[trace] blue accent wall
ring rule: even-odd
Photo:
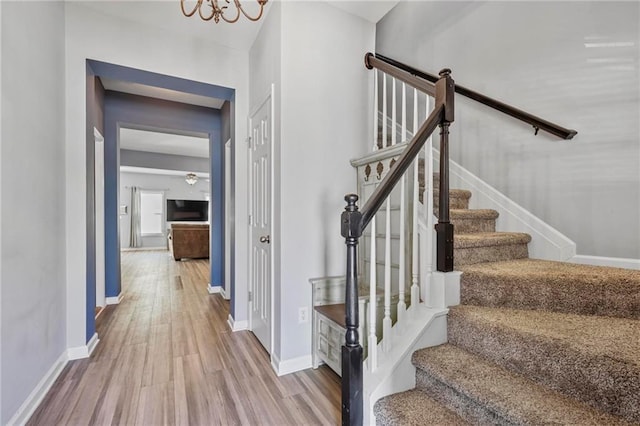
[[[104,134],[104,89],[100,81],[95,75],[91,66],[87,62],[86,69],[86,157],[87,166],[86,183],[87,187],[86,198],[86,231],[87,235],[86,248],[86,280],[87,284],[86,293],[86,342],[88,342],[95,333],[96,282],[96,246],[95,201],[95,184],[94,180],[95,170],[95,143],[94,128],[98,129],[99,133]]]
[[[221,139],[221,119],[219,110],[110,91],[105,94],[105,224],[106,250],[106,297],[114,297],[121,293],[118,199],[119,181],[119,131],[121,127],[165,130],[178,133],[197,132],[209,135],[210,160],[210,187],[212,214],[210,220],[211,235],[210,242],[211,285],[221,285],[224,281],[224,165],[224,145]]]

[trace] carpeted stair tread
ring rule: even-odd
[[[518,374],[509,371],[478,356],[450,344],[446,344],[417,351],[413,354],[412,361],[417,369],[417,383],[416,388],[424,391],[446,407],[456,411],[460,416],[473,423],[490,424],[578,424],[582,425],[615,424],[629,424],[619,418],[602,413],[584,404],[555,391],[540,385]]]
[[[476,305],[494,307],[506,307],[516,309],[537,309],[578,314],[622,317],[640,319],[640,271],[615,268],[575,264],[534,259],[520,259],[516,260],[465,265],[460,268],[463,273],[461,281],[461,303],[467,305]]]
[[[489,233],[483,233],[461,234],[454,236],[454,249],[469,248],[485,247],[520,244],[528,244],[531,240],[530,234],[509,232],[493,232]]]
[[[498,219],[499,214],[496,210],[488,209],[450,209],[450,219],[480,219],[489,220]]]
[[[467,199],[471,198],[472,194],[470,191],[462,189],[451,189],[449,190],[450,198],[456,198]],[[434,198],[437,198],[439,195],[439,190],[436,186],[434,189]]]
[[[417,426],[422,425],[467,425],[469,424],[456,414],[435,401],[423,392],[415,389],[395,394],[382,398],[375,403],[374,410],[377,425]]]
[[[629,421],[640,423],[640,321],[631,319],[571,314],[542,311],[520,310],[461,305],[453,308],[449,311],[448,334],[449,342],[469,351],[473,352],[510,370],[525,375],[533,380],[612,414],[622,416]]]

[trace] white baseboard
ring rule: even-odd
[[[9,425],[22,425],[26,424],[46,395],[69,361],[67,351],[64,351],[54,363],[20,407],[7,423]]]
[[[83,346],[73,347],[67,349],[67,356],[69,360],[73,360],[87,358],[89,357],[99,342],[98,334],[94,332],[94,334],[87,344]]]
[[[123,294],[121,292],[118,296],[112,297],[106,297],[105,299],[106,305],[115,305],[120,304],[123,298]]]
[[[230,300],[230,295],[228,294],[227,293],[225,288],[223,287],[221,287],[220,293],[222,297],[226,300]]]
[[[238,331],[247,330],[248,328],[248,321],[245,320],[241,321],[235,321],[233,317],[229,313],[228,319],[228,323],[232,331]]]
[[[221,293],[223,289],[222,286],[219,285],[213,286],[209,283],[208,284],[208,293],[211,294],[216,294]]]
[[[573,263],[600,266],[604,266],[638,270],[640,270],[640,259],[624,258],[605,257],[585,255],[576,255],[567,261]]]
[[[299,357],[287,360],[281,361],[275,354],[271,354],[271,365],[277,376],[281,376],[303,370],[307,369],[312,368],[312,355],[306,355]]]

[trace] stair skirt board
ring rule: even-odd
[[[410,389],[415,386],[415,368],[410,362],[413,352],[419,349],[440,345],[446,342],[447,336],[447,309],[437,309],[427,308],[423,305],[419,305],[417,311],[413,313],[414,316],[402,333],[394,336],[393,344],[390,352],[384,354],[385,363],[372,373],[368,370],[365,361],[364,380],[364,424],[375,424],[375,418],[373,412],[373,408],[376,401],[385,396]]]
[[[576,255],[576,244],[567,237],[497,190],[493,187],[454,161],[450,160],[450,188],[463,188],[471,191],[473,195],[470,200],[470,208],[492,209],[498,211],[500,215],[496,222],[496,227],[498,231],[527,233],[532,236],[532,241],[529,245],[529,255],[534,258],[550,260],[565,261]],[[434,170],[438,169],[439,150],[433,148],[434,160]]]

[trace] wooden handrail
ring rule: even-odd
[[[570,140],[577,134],[576,130],[566,128],[541,118],[522,110],[490,97],[460,85],[456,84],[455,88],[455,92],[499,111],[505,114],[527,123],[533,126],[536,135],[540,129],[566,140]],[[439,78],[438,76],[425,72],[380,54],[367,53],[365,56],[365,63],[369,68],[371,64],[388,73],[387,69],[392,69],[397,68],[396,72],[403,72],[409,75],[415,79],[420,79],[435,83]],[[384,64],[384,69],[377,66],[380,63]]]

